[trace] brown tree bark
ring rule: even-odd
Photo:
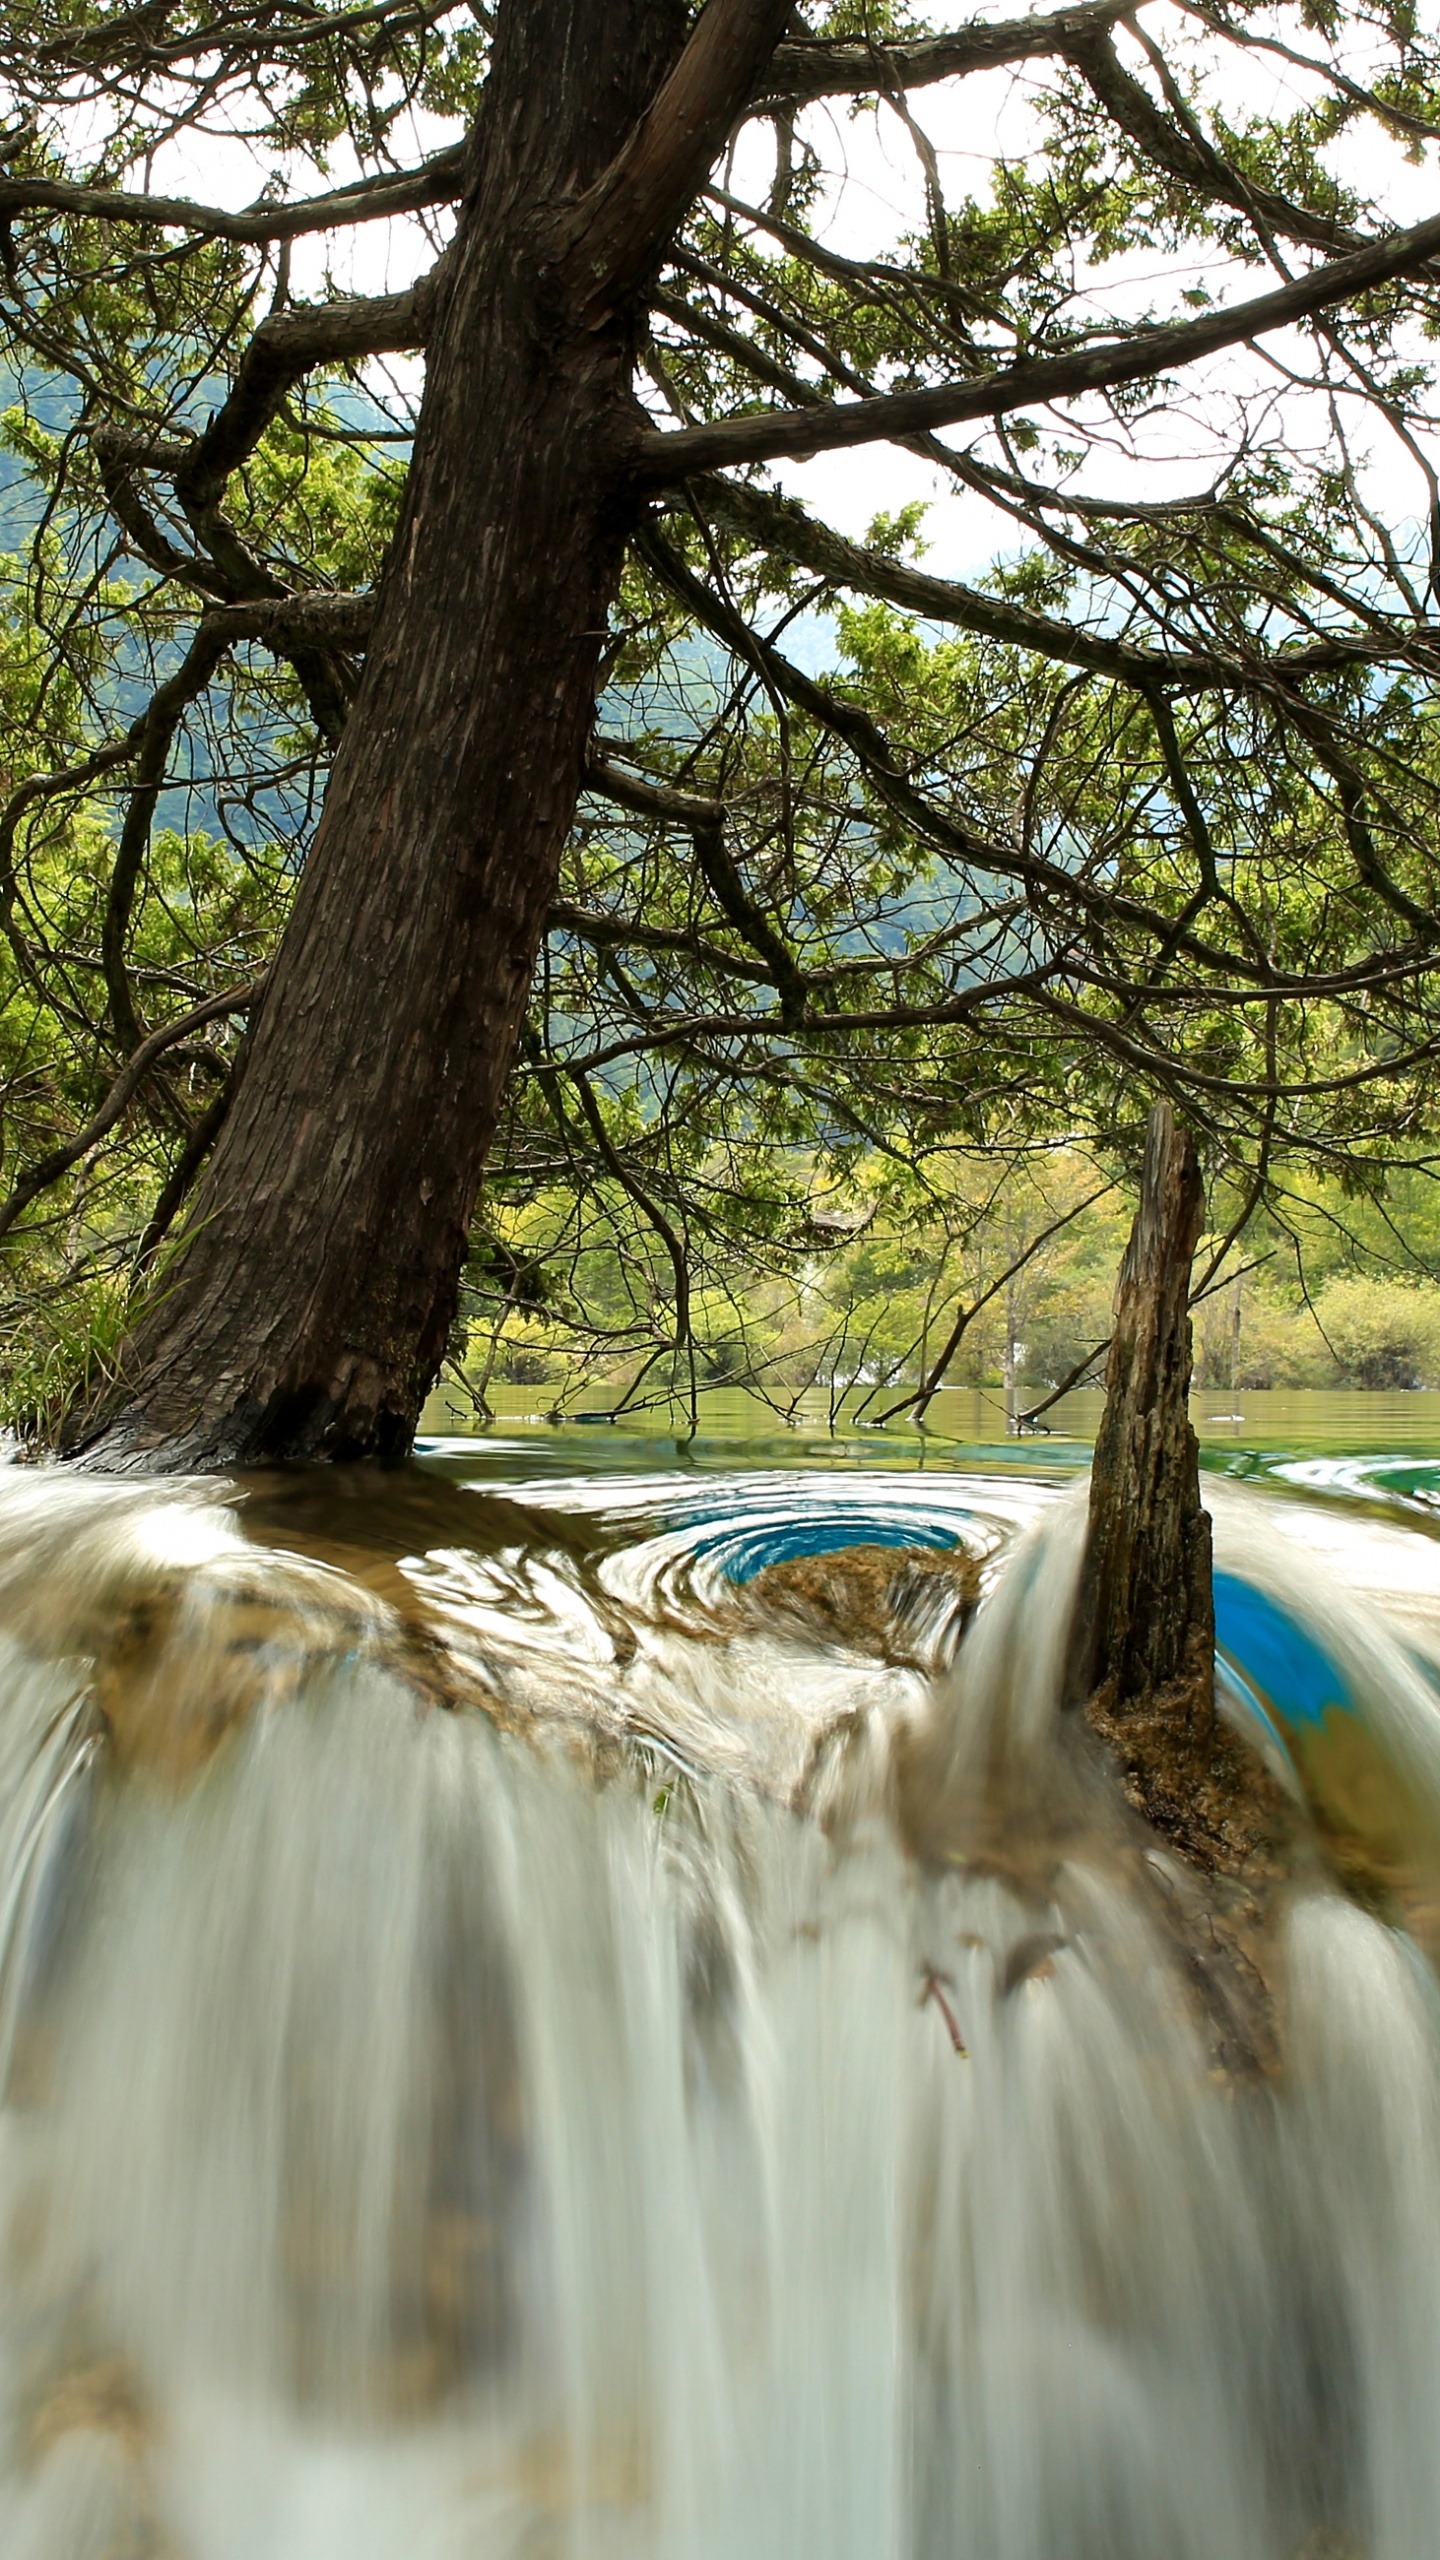
[[[1087,1544],[1072,1633],[1068,1689],[1078,1702],[1106,1688],[1117,1711],[1181,1683],[1187,1718],[1206,1732],[1213,1715],[1213,1611],[1210,1522],[1200,1500],[1198,1443],[1188,1415],[1193,1350],[1188,1298],[1192,1260],[1203,1222],[1203,1189],[1193,1139],[1176,1124],[1168,1104],[1157,1101],[1149,1116],[1140,1202],[1117,1284],[1104,1413],[1093,1459]]]
[[[1066,1693],[1113,1755],[1130,1805],[1201,1868],[1252,1884],[1265,1873],[1284,1826],[1284,1798],[1258,1758],[1216,1714],[1211,1525],[1200,1499],[1198,1443],[1188,1415],[1193,1350],[1188,1300],[1192,1261],[1203,1220],[1203,1189],[1193,1141],[1161,1101],[1150,1112],[1139,1208],[1118,1281],[1105,1410],[1093,1460],[1087,1538],[1071,1632]],[[1227,1946],[1240,1907],[1211,1903],[1209,1918]]]
[[[393,1458],[406,1452],[452,1323],[470,1219],[584,767],[600,648],[633,510],[635,314],[665,241],[781,31],[789,0],[712,0],[684,48],[685,0],[530,0],[501,10],[456,239],[442,267],[414,459],[361,684],[235,1102],[196,1197],[187,1245],[123,1354],[121,1392],[71,1429],[70,1449],[99,1463],[189,1466],[294,1457]]]

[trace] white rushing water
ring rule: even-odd
[[[222,1488],[110,1485],[8,1469],[0,1489],[0,2549],[14,2560],[1285,2560],[1424,2560],[1440,2546],[1440,2012],[1425,1942],[1429,1806],[1440,1806],[1440,1731],[1422,1593],[1391,1623],[1306,1552],[1305,1514],[1237,1496],[1221,1508],[1219,1562],[1310,1630],[1369,1740],[1352,1827],[1364,1831],[1381,1762],[1396,1796],[1373,1813],[1376,1869],[1409,1858],[1398,1900],[1343,1891],[1318,1845],[1275,1890],[1263,1935],[1274,2006],[1250,2055],[1205,1986],[1206,1889],[1127,1813],[1055,1709],[1055,1673],[1080,1518],[1073,1498],[918,1478],[630,1485],[586,1545],[575,1487],[523,1490],[369,1580],[251,1538]],[[955,1616],[932,1588],[890,1651],[744,1597],[735,1579],[768,1554],[873,1538],[957,1538],[991,1559],[989,1596],[953,1667]],[[1265,1746],[1292,1789],[1338,1779],[1283,1720]],[[1240,1715],[1261,1678],[1236,1637],[1230,1691]]]

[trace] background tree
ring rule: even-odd
[[[317,9],[23,9],[3,42],[13,118],[0,197],[16,397],[9,442],[31,501],[13,650],[26,698],[0,852],[14,1035],[5,1060],[10,1233],[54,1244],[119,1163],[112,1227],[149,1283],[99,1422],[106,1450],[199,1459],[402,1450],[451,1333],[464,1266],[503,1267],[505,1202],[558,1184],[629,1219],[661,1284],[654,1331],[681,1364],[695,1349],[696,1255],[740,1236],[793,1252],[808,1198],[869,1146],[923,1180],[951,1152],[1083,1137],[1123,1169],[1151,1089],[1183,1099],[1244,1219],[1297,1155],[1373,1191],[1393,1164],[1431,1164],[1439,504],[1427,406],[1440,216],[1394,227],[1439,127],[1436,44],[1408,12],[1080,8],[943,29],[891,13],[713,0],[692,26],[675,0]],[[792,494],[807,457],[896,447],[986,511],[993,565],[970,584],[922,566],[915,513],[890,505],[859,539]],[[405,290],[295,298],[297,244],[324,243],[328,271],[379,224],[434,251]],[[857,245],[834,185],[843,151],[875,122],[907,155],[912,197]],[[244,210],[159,187],[244,143],[270,179]],[[160,1157],[159,1193],[136,1220],[133,1184]],[[341,183],[295,191],[330,156]]]

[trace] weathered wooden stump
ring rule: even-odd
[[[1210,1522],[1200,1500],[1198,1443],[1188,1415],[1193,1346],[1188,1301],[1192,1260],[1203,1222],[1203,1189],[1194,1143],[1162,1101],[1150,1114],[1139,1208],[1118,1281],[1105,1411],[1094,1454],[1087,1539],[1070,1639],[1065,1693],[1118,1758],[1126,1796],[1146,1819],[1200,1865],[1234,1874],[1248,1868],[1275,1835],[1278,1791],[1261,1764],[1216,1715]]]
[[[1117,1285],[1104,1415],[1095,1447],[1085,1561],[1072,1631],[1068,1688],[1077,1702],[1108,1686],[1119,1704],[1185,1683],[1187,1717],[1200,1731],[1213,1722],[1213,1615],[1210,1522],[1200,1502],[1198,1444],[1187,1413],[1193,1359],[1188,1297],[1192,1261],[1203,1218],[1203,1190],[1194,1143],[1162,1102],[1150,1113],[1139,1207]]]

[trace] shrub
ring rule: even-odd
[[[1373,1389],[1412,1388],[1440,1383],[1440,1290],[1433,1285],[1382,1277],[1347,1275],[1331,1279],[1315,1299],[1315,1315],[1332,1354],[1337,1383]]]

